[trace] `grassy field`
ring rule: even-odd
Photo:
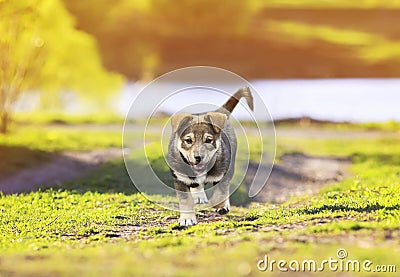
[[[315,259],[318,270],[323,259],[337,259],[346,271],[345,261],[359,259],[361,266],[359,275],[381,276],[381,271],[400,270],[400,188],[399,184],[400,166],[400,137],[394,131],[381,131],[379,136],[346,136],[340,139],[278,137],[278,155],[296,152],[322,156],[352,157],[351,177],[323,189],[317,195],[294,198],[281,205],[253,203],[245,207],[233,207],[232,212],[225,217],[218,217],[211,210],[199,213],[200,225],[188,228],[179,228],[176,222],[179,214],[157,207],[140,195],[135,193],[121,161],[110,162],[83,179],[64,184],[60,190],[53,189],[17,195],[0,195],[0,276],[109,276],[253,276],[280,273],[275,263],[264,272],[257,269],[257,263],[267,255],[269,260],[299,261],[299,270],[303,260]],[[119,146],[121,142],[120,134],[117,130],[107,131],[85,130],[58,128],[31,128],[15,129],[9,137],[0,137],[1,150],[12,152],[14,146],[33,153],[41,153],[38,158],[65,150],[83,150]],[[342,276],[339,269],[332,273],[325,263],[324,275]],[[336,252],[343,248],[348,255],[347,259],[339,259]],[[362,262],[371,260],[370,272],[363,271]],[[398,273],[386,273],[388,277]]]

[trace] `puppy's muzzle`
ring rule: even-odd
[[[194,156],[195,161],[195,165],[200,163],[202,159],[202,157],[200,156]]]

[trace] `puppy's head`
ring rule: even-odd
[[[210,112],[202,115],[180,114],[175,114],[171,119],[172,128],[177,137],[177,147],[184,161],[190,165],[194,171],[202,172],[210,168],[209,164],[220,147],[221,143],[221,133],[228,117],[224,114],[216,112]]]

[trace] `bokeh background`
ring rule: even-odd
[[[174,3],[165,0],[143,1],[64,1],[65,6],[76,20],[76,28],[89,34],[96,39],[102,60],[106,68],[120,73],[132,80],[143,78],[151,78],[180,67],[195,65],[212,65],[230,70],[250,79],[271,78],[275,79],[290,78],[388,77],[395,77],[400,75],[399,61],[400,53],[399,9],[400,5],[399,1],[373,1],[369,0],[353,1],[262,1],[258,0],[242,1],[195,1],[185,0]]]
[[[400,119],[393,109],[400,83],[396,78],[400,75],[400,1],[394,0],[327,1],[307,0],[294,1],[262,0],[236,1],[183,0],[174,2],[163,0],[90,0],[84,1],[62,0],[1,0],[0,5],[0,92],[1,131],[6,133],[11,115],[30,112],[37,116],[69,114],[99,115],[112,114],[120,117],[125,114],[135,94],[150,80],[169,71],[186,66],[203,65],[219,67],[232,71],[253,82],[264,98],[274,118],[310,117],[322,120],[345,121],[384,121]]]
[[[374,265],[400,266],[400,97],[400,0],[142,0],[0,0],[0,276],[266,276],[257,267],[257,262],[267,255],[270,259],[287,261],[336,258],[338,249],[346,249],[350,261],[372,261]],[[172,186],[172,176],[162,154],[169,138],[169,115],[191,104],[221,105],[227,95],[198,90],[185,90],[181,97],[171,98],[154,115],[144,135],[146,109],[154,109],[152,101],[172,92],[165,88],[198,83],[198,75],[157,90],[146,90],[137,98],[138,93],[155,78],[178,68],[200,65],[223,68],[247,78],[268,107],[274,121],[276,139],[264,134],[266,122],[255,127],[242,116],[240,104],[231,115],[240,146],[250,150],[237,153],[238,180],[231,183],[239,188],[231,195],[231,212],[223,218],[210,209],[197,212],[199,225],[186,229],[178,227],[179,213],[158,206],[138,192],[139,185],[156,184],[144,174],[151,167],[159,178]],[[266,144],[274,148],[269,157],[275,161],[270,177],[261,192],[254,199],[248,196],[250,186],[259,172],[269,173],[271,162],[259,159],[266,154]],[[123,144],[122,135],[125,115],[134,99],[138,99],[133,120],[126,121]],[[166,203],[176,202],[174,197],[156,194],[151,200]],[[331,272],[333,276],[360,276],[360,272]],[[133,182],[126,172],[127,163],[136,170]],[[256,101],[254,115],[260,112],[261,101]],[[240,120],[245,132],[241,132],[233,117]],[[223,79],[225,87],[233,84]],[[293,273],[305,277],[306,272]]]

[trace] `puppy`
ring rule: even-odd
[[[180,216],[179,221],[179,226],[188,226],[197,224],[194,208],[194,204],[200,204],[209,202],[204,190],[205,183],[209,183],[213,184],[214,188],[210,203],[216,210],[221,215],[228,213],[230,209],[229,194],[229,186],[234,173],[234,169],[237,144],[235,133],[228,120],[231,113],[243,96],[246,100],[248,105],[253,111],[253,97],[248,87],[243,87],[236,92],[223,106],[214,111],[198,114],[193,114],[185,113],[175,114],[171,119],[172,130],[173,132],[169,144],[167,159],[174,181],[174,185],[177,192],[179,203]]]

